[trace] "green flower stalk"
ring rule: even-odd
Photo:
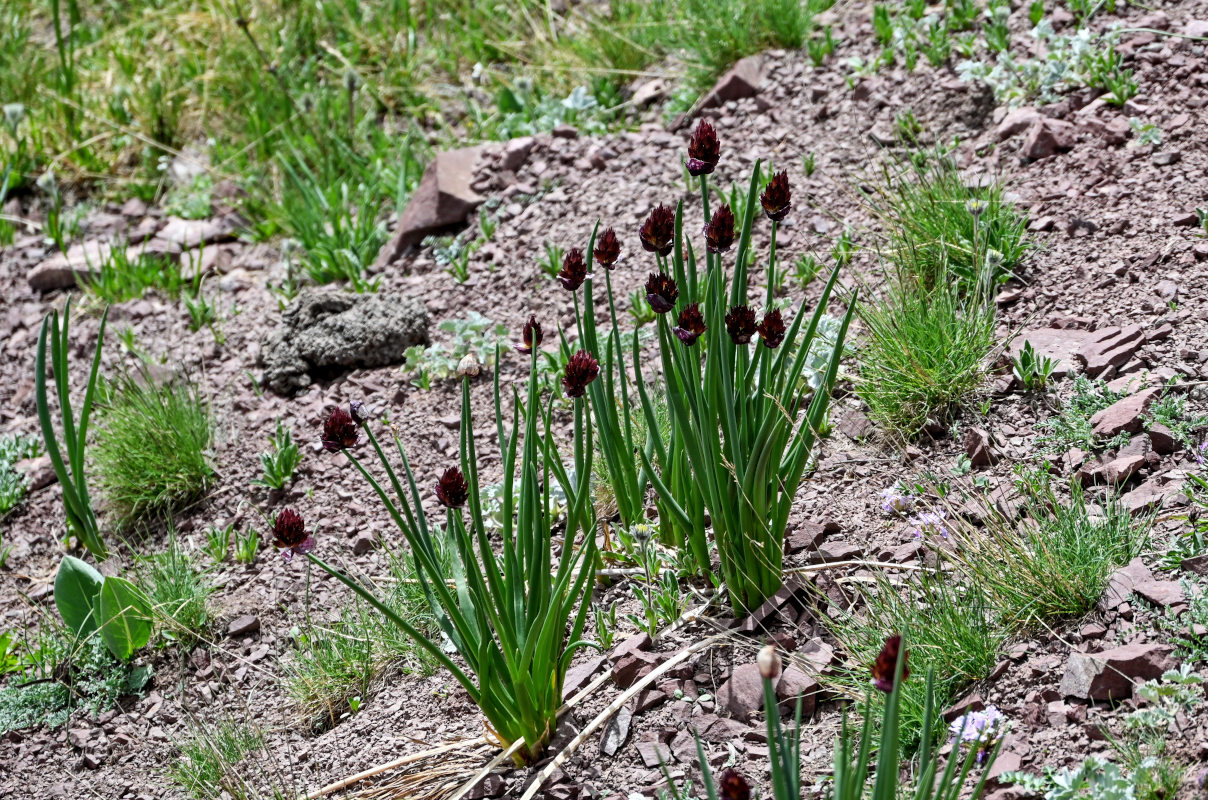
[[[376,597],[368,587],[308,551],[307,558],[343,582],[430,653],[460,683],[485,715],[490,734],[505,748],[523,741],[513,757],[519,766],[538,760],[556,727],[565,674],[575,650],[587,643],[580,638],[591,603],[580,602],[588,591],[595,557],[594,515],[590,501],[592,446],[585,399],[574,399],[574,453],[572,470],[563,463],[551,436],[552,400],[542,408],[537,386],[537,347],[529,352],[530,366],[523,422],[519,397],[515,401],[510,432],[505,428],[498,372],[494,381],[497,430],[503,456],[503,524],[496,553],[484,525],[469,393],[476,364],[462,370],[461,464],[445,470],[433,491],[445,511],[445,534],[453,544],[452,575],[441,569],[436,533],[424,515],[419,490],[401,443],[395,439],[401,473],[393,466],[376,435],[362,418],[356,420],[377,456],[387,481],[380,481],[352,451],[359,439],[346,429],[346,418],[357,418],[338,409],[324,440],[343,452],[374,489],[412,551],[418,578],[441,628],[465,663],[464,668]],[[563,542],[554,542],[550,487],[556,482],[568,497]],[[597,383],[589,354],[583,353],[570,380],[590,386]]]
[[[731,605],[740,614],[753,610],[781,587],[785,528],[792,500],[802,479],[825,420],[845,337],[856,303],[850,301],[813,398],[801,398],[799,389],[810,349],[837,280],[837,269],[830,277],[812,314],[801,307],[786,325],[780,310],[770,309],[760,322],[748,299],[756,198],[773,224],[767,274],[769,286],[775,285],[776,229],[792,205],[787,175],[779,172],[761,195],[761,166],[756,163],[745,200],[730,204],[743,210],[730,272],[726,268],[730,239],[729,207],[720,208],[706,230],[705,273],[700,277],[693,247],[681,241],[683,205],[676,209],[667,257],[657,250],[660,269],[646,286],[657,312],[656,324],[671,423],[670,440],[654,439],[653,458],[642,461],[660,497],[661,524],[679,529],[699,562],[708,565],[703,515],[707,511]],[[640,380],[640,353],[634,343],[633,365],[649,430],[656,431],[654,402]]]

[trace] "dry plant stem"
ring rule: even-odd
[[[911,571],[926,571],[930,569],[924,566],[860,560],[846,560],[806,566],[785,570],[784,575],[803,574],[823,571],[829,569],[859,566]]]
[[[484,736],[476,739],[468,739],[402,757],[333,783],[304,796],[304,800],[312,800],[343,789],[356,783],[390,770],[436,755],[473,746],[488,744]]]
[[[593,720],[553,758],[532,783],[520,800],[532,800],[544,783],[577,749],[580,745],[615,714],[626,703],[672,667],[698,652],[707,649],[727,635],[722,633],[700,641],[674,655],[619,696]]]

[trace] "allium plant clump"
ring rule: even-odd
[[[786,322],[781,309],[772,307],[772,289],[777,283],[776,231],[793,206],[787,172],[776,173],[765,187],[760,165],[755,165],[745,199],[709,211],[708,169],[692,167],[717,162],[721,149],[712,128],[702,121],[689,146],[689,170],[699,178],[705,219],[703,265],[690,241],[683,238],[683,207],[656,206],[639,230],[639,237],[655,263],[645,288],[654,315],[672,432],[665,441],[654,421],[655,405],[641,378],[640,351],[634,346],[632,367],[651,435],[650,448],[636,451],[658,494],[664,542],[687,548],[701,571],[711,571],[704,519],[707,511],[731,605],[740,614],[755,608],[781,587],[784,532],[789,509],[824,421],[854,303],[849,305],[818,389],[805,401],[800,395],[800,379],[838,274],[833,273],[811,314],[802,306]],[[758,262],[751,243],[759,207],[771,223],[771,247],[766,263],[767,290],[760,307],[751,295],[750,271]],[[739,220],[731,209],[743,209]]]
[[[361,404],[331,412],[322,430],[325,448],[344,453],[377,494],[409,546],[417,577],[439,626],[460,657],[458,662],[364,585],[311,552],[315,542],[300,518],[290,510],[282,511],[274,528],[276,542],[286,555],[300,554],[339,579],[421,646],[459,681],[484,714],[489,735],[506,748],[514,746],[513,759],[520,765],[537,761],[556,727],[566,670],[581,638],[590,603],[583,602],[595,560],[594,514],[590,501],[592,446],[583,396],[599,375],[599,366],[592,354],[581,350],[571,358],[562,381],[574,402],[573,464],[568,468],[553,443],[550,406],[542,407],[536,376],[542,329],[532,318],[523,335],[530,362],[524,420],[520,419],[521,402],[515,403],[510,431],[505,428],[498,373],[494,384],[497,433],[503,455],[502,529],[498,531],[499,555],[485,525],[469,393],[480,366],[470,357],[458,368],[462,378],[461,463],[446,468],[431,490],[445,511],[445,531],[453,552],[451,572],[443,567],[436,532],[424,513],[420,490],[399,440],[395,440],[401,472],[390,462]],[[371,446],[389,483],[385,485],[358,457],[355,450],[364,438]],[[565,525],[554,519],[550,488],[556,484],[566,495]],[[555,523],[563,531],[560,547],[552,538]]]

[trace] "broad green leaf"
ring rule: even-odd
[[[80,637],[88,636],[97,629],[97,620],[94,610],[95,601],[101,590],[104,578],[95,568],[80,559],[66,555],[62,560],[55,579],[54,596],[56,606],[67,628]]]
[[[149,601],[141,591],[127,580],[116,577],[105,578],[101,588],[97,610],[97,616],[103,641],[114,656],[123,661],[129,660],[135,651],[148,643],[151,634],[152,610]]]

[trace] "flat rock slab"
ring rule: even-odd
[[[1158,398],[1162,391],[1160,387],[1154,387],[1121,399],[1107,408],[1095,413],[1090,420],[1093,434],[1098,437],[1111,438],[1121,433],[1137,434],[1142,430],[1144,422],[1142,417],[1148,410],[1150,405]]]
[[[1040,356],[1052,359],[1055,363],[1053,378],[1063,378],[1077,371],[1079,364],[1076,356],[1083,346],[1095,338],[1094,332],[1073,328],[1036,328],[1023,331],[1010,342],[1009,349],[1011,357],[1017,357],[1026,342],[1030,342]]]
[[[407,248],[420,243],[427,235],[464,223],[470,213],[477,209],[485,199],[472,188],[475,171],[485,151],[485,145],[440,152],[426,169],[420,183],[400,215],[397,227],[390,241],[379,252],[375,266],[385,266],[400,258]]]
[[[1110,367],[1120,367],[1129,361],[1145,342],[1145,336],[1140,325],[1133,325],[1123,328],[1113,327],[1094,332],[1091,337],[1078,351],[1077,357],[1089,377],[1097,377]]]
[[[352,369],[378,367],[400,362],[407,347],[428,343],[429,316],[422,302],[414,298],[392,293],[370,294],[309,290],[301,293],[283,313],[281,325],[267,339],[261,351],[260,362],[264,369],[262,384],[280,394],[289,395],[304,389],[317,380],[329,379]]]
[[[1095,653],[1072,652],[1058,690],[1065,696],[1094,701],[1123,700],[1132,696],[1135,682],[1157,678],[1174,666],[1171,647],[1159,644],[1131,644]]]
[[[34,266],[27,275],[28,284],[34,291],[45,292],[76,287],[79,276],[87,279],[99,275],[101,266],[109,257],[113,247],[107,242],[96,240],[90,240],[70,246],[67,251],[55,253]]]

